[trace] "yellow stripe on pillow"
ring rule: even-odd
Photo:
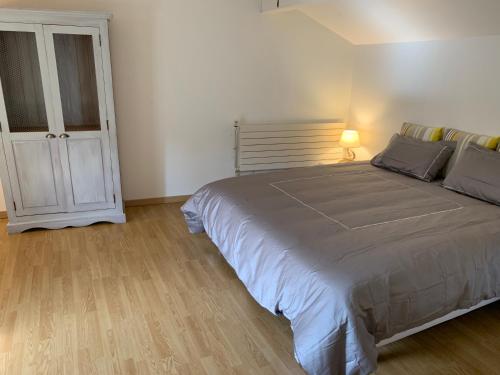
[[[430,127],[409,123],[403,123],[400,134],[403,136],[418,139],[424,141],[429,141],[434,142],[441,141],[443,137],[444,128],[440,128]]]
[[[443,140],[448,141],[453,141],[461,143],[472,143],[494,150],[499,146],[500,137],[481,135],[466,132],[454,129],[445,129]]]
[[[462,156],[465,150],[469,144],[476,144],[480,146],[494,150],[496,149],[500,151],[500,137],[487,136],[485,135],[480,135],[454,129],[445,129],[443,138],[445,142],[446,141],[457,142],[457,146],[455,151],[448,164],[445,170],[445,174],[447,175]]]
[[[496,146],[500,146],[500,137],[494,137],[496,138],[492,138],[489,143],[485,147],[492,149],[494,149],[498,147]]]

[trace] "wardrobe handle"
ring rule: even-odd
[[[71,137],[67,134],[65,133],[62,134],[61,135],[60,133],[59,138],[64,139]]]
[[[53,134],[51,133],[50,133],[46,135],[47,140],[48,139],[53,139],[57,137]]]

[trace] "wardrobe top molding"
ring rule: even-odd
[[[104,23],[107,23],[112,17],[112,13],[106,12],[80,11],[66,11],[44,10],[19,9],[5,8],[0,8],[0,22],[26,23],[35,24],[51,24],[66,25],[89,26],[100,26]]]

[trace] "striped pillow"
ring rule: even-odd
[[[476,144],[483,147],[493,150],[498,149],[500,152],[500,137],[496,137],[476,134],[466,132],[454,129],[445,129],[444,134],[443,140],[451,142],[457,142],[457,146],[454,154],[451,158],[445,170],[445,175],[449,175],[448,174],[462,156],[465,150],[469,144]]]
[[[440,128],[430,127],[409,123],[403,123],[400,134],[403,136],[413,138],[424,141],[429,141],[436,142],[442,140],[444,128]]]

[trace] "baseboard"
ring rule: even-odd
[[[186,201],[191,197],[188,195],[181,196],[160,197],[156,198],[150,198],[134,200],[125,200],[125,207],[136,207],[141,206],[156,205],[172,203],[181,203]]]
[[[0,219],[4,219],[8,218],[7,212],[5,211],[0,211]]]

